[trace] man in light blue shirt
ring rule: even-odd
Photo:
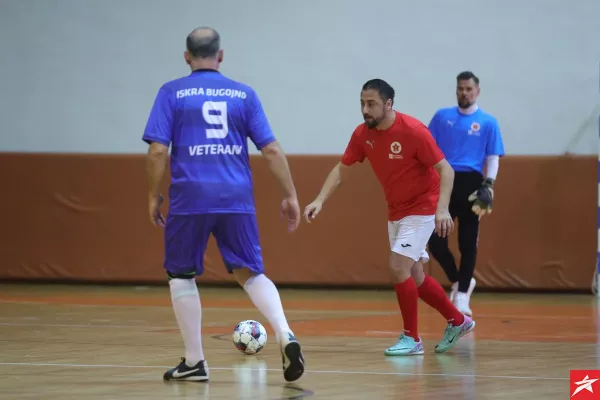
[[[471,316],[470,297],[476,283],[473,277],[476,261],[480,217],[492,211],[493,187],[497,175],[500,157],[504,155],[503,142],[498,122],[495,117],[479,108],[476,102],[480,92],[478,76],[469,71],[464,71],[457,76],[457,106],[439,109],[433,117],[429,125],[429,130],[455,172],[455,178],[450,203],[451,216],[458,219],[458,233],[459,249],[461,254],[460,269],[457,268],[454,258],[448,247],[448,239],[438,236],[434,232],[429,242],[430,251],[432,255],[440,264],[452,285],[450,297],[459,311]]]

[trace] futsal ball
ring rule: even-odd
[[[259,322],[252,320],[246,320],[238,323],[234,329],[232,336],[234,346],[241,352],[248,355],[256,354],[264,347],[267,341],[267,333],[264,327]]]

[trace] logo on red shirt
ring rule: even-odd
[[[600,399],[600,383],[596,384],[600,379],[600,370],[570,370],[570,397],[576,400],[589,400]],[[594,392],[594,388],[596,388],[596,392]]]
[[[402,155],[399,155],[402,149],[402,147],[400,143],[396,141],[395,141],[391,143],[390,147],[390,151],[389,158],[392,159],[403,159]]]

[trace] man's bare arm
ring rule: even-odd
[[[305,208],[304,214],[305,218],[309,223],[317,217],[321,210],[323,204],[345,180],[347,177],[347,173],[350,167],[340,162],[338,162],[328,175],[324,183],[320,192],[314,201]]]
[[[331,170],[326,179],[319,194],[316,199],[318,202],[324,203],[346,179],[348,174],[350,167],[340,162],[338,162],[335,167]]]
[[[149,146],[146,159],[148,183],[148,194],[150,198],[157,198],[160,194],[160,186],[164,178],[166,170],[166,164],[168,157],[168,147],[160,143],[154,142]]]
[[[261,149],[262,154],[266,159],[270,170],[275,175],[283,190],[285,198],[296,198],[297,195],[288,162],[283,150],[277,141],[273,141]]]
[[[440,197],[438,203],[438,210],[448,210],[454,181],[454,170],[444,157],[439,163],[434,165],[434,167],[440,176]]]

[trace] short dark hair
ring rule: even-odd
[[[186,46],[189,53],[195,58],[207,58],[216,57],[220,49],[220,35],[215,29],[208,27],[198,27],[188,35],[186,41]],[[209,31],[209,35],[202,35],[198,33],[200,31]]]
[[[371,79],[364,84],[362,88],[363,91],[371,89],[376,90],[379,94],[384,103],[389,99],[391,99],[393,105],[395,94],[395,92],[392,86],[385,81],[381,79]]]
[[[479,85],[479,79],[473,72],[469,71],[463,71],[458,74],[456,78],[457,82],[464,80],[468,80],[473,79],[474,82],[478,85]]]

